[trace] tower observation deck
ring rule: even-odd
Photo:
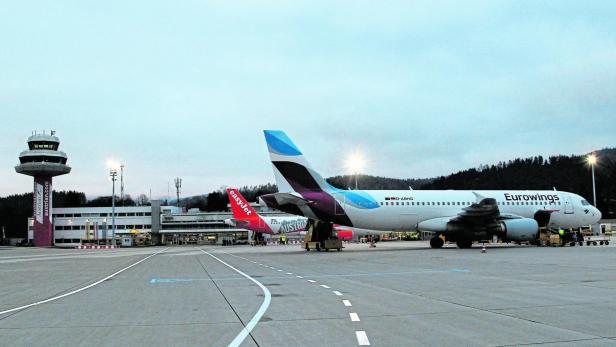
[[[53,246],[53,232],[51,219],[52,211],[52,177],[67,174],[72,170],[67,164],[67,155],[63,152],[58,150],[60,142],[52,130],[51,135],[44,134],[34,134],[28,138],[28,150],[21,152],[19,157],[20,165],[15,167],[16,172],[34,177],[33,208],[34,231],[33,234],[35,246]]]

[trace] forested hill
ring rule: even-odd
[[[433,180],[431,179],[401,179],[367,175],[358,175],[357,180],[358,189],[375,190],[408,190],[410,186],[414,189],[419,188]],[[355,175],[344,175],[342,176],[336,176],[327,178],[328,183],[340,189],[354,189],[355,185]]]
[[[5,227],[5,237],[25,237],[27,229],[27,219],[33,215],[33,193],[24,193],[0,198],[0,228]],[[53,207],[78,207],[85,206],[87,202],[84,193],[71,191],[65,192],[54,192],[52,197]],[[0,230],[0,238],[3,237]]]
[[[463,170],[453,174],[436,178],[432,181],[423,185],[420,189],[529,189],[554,189],[576,193],[592,202],[592,189],[591,170],[585,156],[556,156],[545,158],[540,156],[532,158],[518,159],[489,166],[482,166],[476,169]],[[595,169],[597,193],[597,205],[606,218],[614,218],[616,213],[616,149],[605,149],[596,152],[599,159]]]

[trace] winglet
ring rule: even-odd
[[[478,193],[473,191],[472,193],[474,194],[476,198],[476,202],[479,203],[486,198],[486,197]]]

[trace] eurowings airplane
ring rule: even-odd
[[[415,230],[436,232],[430,243],[433,248],[443,247],[442,234],[448,241],[456,241],[458,248],[470,248],[473,241],[491,239],[494,234],[506,241],[532,241],[537,239],[540,226],[559,228],[575,228],[596,223],[601,219],[601,212],[577,194],[558,191],[518,191],[508,190],[496,191],[448,190],[444,191],[430,190],[421,191],[413,190],[341,190],[330,185],[309,164],[299,149],[283,131],[266,130],[264,132],[279,192],[261,196],[261,200],[268,206],[297,215],[350,227],[374,230],[403,231]]]
[[[303,217],[266,217],[260,216],[246,200],[236,188],[228,188],[227,193],[229,197],[233,218],[225,220],[225,224],[249,230],[260,233],[272,234],[289,233],[297,232],[306,230],[308,219]]]

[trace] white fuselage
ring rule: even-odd
[[[418,223],[435,218],[444,217],[454,217],[463,212],[463,208],[477,202],[482,198],[494,198],[501,214],[510,214],[533,219],[537,211],[552,211],[549,226],[563,228],[576,228],[596,223],[600,220],[601,214],[596,208],[588,204],[582,197],[571,193],[556,191],[469,191],[456,190],[436,191],[427,190],[423,191],[405,190],[403,191],[363,191],[378,203],[378,208],[367,209],[354,207],[336,196],[337,200],[353,223],[353,227],[376,230],[415,230]]]
[[[308,219],[304,217],[262,217],[264,221],[272,231],[272,234],[281,234],[298,232],[306,230]]]

